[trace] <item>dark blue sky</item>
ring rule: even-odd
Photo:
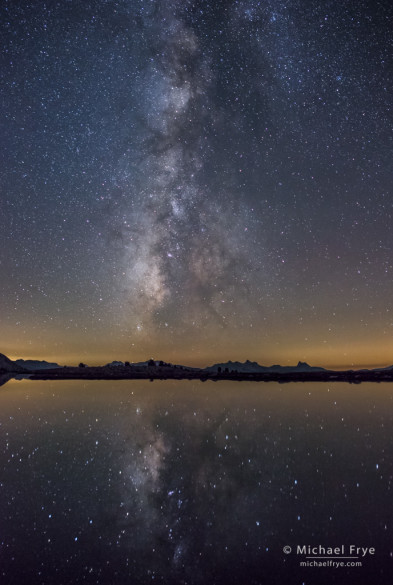
[[[0,267],[2,351],[12,357],[55,358],[59,361],[126,359],[134,361],[152,356],[201,365],[225,359],[255,359],[264,363],[306,360],[323,365],[386,364],[393,362],[392,267],[392,9],[391,2],[208,1],[120,1],[3,2],[1,23],[2,64]]]

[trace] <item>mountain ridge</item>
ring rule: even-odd
[[[230,360],[202,368],[192,367],[167,363],[161,360],[154,360],[152,358],[146,361],[136,363],[130,362],[114,361],[103,366],[94,366],[102,371],[107,369],[120,371],[135,368],[150,369],[154,367],[163,372],[163,368],[168,370],[173,369],[187,370],[207,375],[234,374],[255,375],[306,374],[330,373],[332,374],[342,372],[365,374],[373,373],[380,374],[393,372],[393,365],[369,369],[347,370],[331,370],[318,366],[311,366],[306,362],[298,361],[297,366],[283,366],[276,364],[269,366],[261,365],[257,362],[248,360],[244,362]],[[55,370],[78,370],[81,368],[74,366],[61,366],[56,363],[43,360],[30,360],[18,359],[13,361],[0,352],[0,374],[16,373],[25,374]],[[80,364],[85,368],[89,369],[87,365]]]
[[[52,369],[64,367],[56,363],[48,362],[44,360],[30,360],[18,359],[13,362],[30,371],[33,370]]]
[[[218,372],[220,367],[223,372],[226,368],[229,371],[236,371],[240,373],[269,372],[285,373],[294,372],[319,372],[326,371],[326,368],[311,366],[305,362],[299,361],[296,366],[283,366],[279,365],[265,366],[261,365],[257,362],[251,362],[249,359],[244,362],[234,362],[230,361],[222,363],[217,363],[204,369],[204,371],[213,372]]]

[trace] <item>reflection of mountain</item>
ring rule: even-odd
[[[24,368],[28,370],[34,370],[53,369],[63,367],[61,366],[60,366],[56,363],[50,363],[44,360],[43,361],[35,360],[29,360],[17,359],[19,360],[15,360],[15,363]]]
[[[26,369],[22,367],[22,366],[11,360],[3,354],[0,354],[0,374],[7,373],[7,372],[12,373],[26,373]]]
[[[12,375],[2,374],[4,375],[0,375],[0,386],[1,386],[7,383],[12,377]]]
[[[211,372],[215,372],[228,370],[229,372],[234,371],[241,373],[253,373],[274,372],[279,373],[302,372],[310,372],[327,371],[323,368],[319,367],[313,367],[304,362],[298,362],[297,366],[282,366],[278,365],[268,366],[262,366],[255,362],[247,361],[243,363],[229,361],[225,363],[219,363],[205,369],[205,371]]]

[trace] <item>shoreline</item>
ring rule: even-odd
[[[337,371],[330,370],[306,372],[240,372],[236,371],[224,372],[212,372],[182,367],[142,367],[118,367],[114,368],[102,367],[70,367],[53,370],[44,370],[27,372],[32,380],[56,380],[79,379],[103,380],[146,379],[154,380],[159,379],[215,381],[227,380],[240,381],[269,382],[274,381],[282,383],[289,382],[347,382],[352,383],[393,381],[393,371],[359,371],[355,370]]]

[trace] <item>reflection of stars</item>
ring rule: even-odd
[[[158,483],[160,476],[160,471],[164,464],[165,455],[169,453],[170,449],[165,443],[163,437],[159,436],[160,437],[154,438],[154,442],[147,444],[143,450],[144,469],[148,472],[150,477],[153,481],[154,485]]]
[[[177,583],[225,582],[238,584],[246,574],[249,582],[261,583],[282,566],[277,583],[287,581],[277,545],[283,533],[300,539],[308,525],[314,525],[314,539],[347,532],[345,520],[352,513],[358,533],[365,538],[371,533],[385,536],[386,551],[390,553],[389,525],[383,506],[380,512],[373,506],[364,508],[364,517],[358,519],[359,501],[365,501],[373,488],[388,506],[392,463],[387,456],[386,437],[391,411],[390,396],[366,387],[360,394],[371,397],[353,409],[348,395],[358,395],[358,391],[329,387],[321,409],[322,392],[310,392],[308,388],[280,388],[279,397],[274,389],[266,388],[266,400],[261,403],[259,390],[247,386],[241,396],[228,390],[224,402],[213,390],[213,381],[197,388],[193,383],[185,398],[183,383],[164,382],[157,388],[142,380],[126,400],[124,384],[111,383],[104,401],[100,389],[81,397],[79,384],[70,386],[71,396],[59,391],[48,402],[46,393],[29,405],[29,418],[17,416],[17,402],[3,401],[2,426],[7,439],[0,454],[3,473],[1,488],[8,511],[3,520],[2,570],[10,584],[19,568],[26,574],[16,582],[29,582],[29,576],[53,558],[51,583],[75,566],[75,574],[85,571],[93,581],[146,583],[146,576]],[[68,484],[71,477],[80,477],[77,490],[72,489],[59,499],[58,488]],[[33,552],[23,559],[23,551],[11,543],[29,542]],[[16,390],[22,400],[27,381],[21,381]],[[41,429],[43,442],[36,444],[35,428]],[[31,480],[35,478],[35,499],[31,500]],[[33,536],[38,533],[47,534],[44,543]],[[102,557],[110,559],[103,574]],[[369,441],[380,430],[382,440]],[[283,412],[283,400],[292,407]],[[310,440],[304,449],[305,431]],[[342,438],[348,447],[342,451]],[[317,513],[320,522],[312,524]],[[16,521],[23,516],[23,527]],[[69,411],[69,404],[79,405]],[[49,482],[39,481],[45,475]]]
[[[173,557],[173,561],[175,565],[179,565],[184,557],[186,553],[186,548],[185,544],[183,542],[176,544],[176,545]]]
[[[130,459],[124,462],[123,474],[128,478],[141,498],[146,499],[150,493],[160,492],[161,488],[160,475],[165,465],[165,457],[170,452],[170,448],[166,443],[161,435],[155,434],[152,431],[146,438],[146,442],[144,446],[130,451]],[[137,407],[135,412],[138,417],[143,417],[143,408]]]

